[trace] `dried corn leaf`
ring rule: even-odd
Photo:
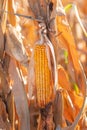
[[[17,32],[15,28],[10,25],[7,27],[6,34],[6,53],[8,54],[23,64],[23,65],[28,66],[28,59],[25,49],[23,45],[22,39],[20,35],[22,35],[18,32]]]
[[[4,13],[4,11],[1,15],[1,25],[3,33],[5,33],[6,27],[7,17],[7,13]],[[3,10],[8,11],[7,9],[9,8],[7,8],[8,4],[8,0],[1,0],[0,3],[1,1],[0,6],[1,4],[0,10],[3,11]],[[3,1],[3,2],[2,3],[2,1]]]
[[[50,52],[50,56],[52,56],[51,60],[52,68],[52,74],[53,72],[52,76],[53,74],[54,84],[54,90],[56,90],[58,85],[58,78],[57,67],[56,54],[54,47],[52,43],[46,35],[45,34],[45,39],[47,43],[48,47],[49,46],[51,54]]]
[[[57,43],[56,45],[57,41],[55,37],[52,33],[49,33],[49,38],[51,42],[50,41],[51,45],[49,45],[50,47],[53,46],[53,48],[55,55],[54,53],[55,56],[56,64],[57,66],[58,60],[58,45]],[[53,24],[53,23],[52,22],[52,24]],[[52,27],[52,26],[51,25],[51,27]]]
[[[64,116],[67,121],[72,122],[74,121],[75,117],[75,108],[71,99],[68,93],[66,93],[68,92],[64,90],[63,92],[64,104]]]
[[[36,21],[30,20],[26,20],[28,21],[25,21],[22,27],[23,27],[22,30],[22,32],[25,37],[24,41],[26,49],[27,49],[27,52],[29,52],[29,48],[30,50],[29,46],[32,48],[34,44],[34,42],[35,44],[38,39],[39,39],[38,30],[38,23]],[[32,14],[32,15],[34,14],[30,13],[28,14]]]
[[[83,80],[84,84],[83,83],[84,91],[83,103],[80,110],[78,114],[74,120],[74,123],[73,121],[72,125],[69,126],[64,128],[61,128],[61,130],[74,130],[80,118],[83,111],[85,105],[86,95],[87,90],[86,85],[86,78],[82,67],[80,63],[80,65],[82,73]],[[75,98],[74,100],[76,100]]]
[[[80,70],[78,59],[79,59],[78,56],[75,44],[72,33],[71,32],[70,28],[67,21],[66,22],[65,16],[57,16],[56,19],[57,30],[60,32],[61,32],[61,33],[58,38],[58,39],[62,41],[63,47],[64,47],[69,51],[69,55],[71,59],[72,57],[72,60],[74,67],[77,72],[81,71]]]
[[[4,2],[4,0],[1,0],[0,3],[0,10],[2,9]],[[1,12],[0,11],[0,16],[1,16]]]
[[[32,20],[32,18],[36,17],[34,15],[34,14],[31,9],[28,5],[27,1],[17,1],[18,6],[15,8],[17,9],[16,12],[18,14],[22,14],[28,16],[32,17],[31,18],[31,19],[27,19],[23,17],[22,18],[21,16],[19,21],[22,28],[21,27],[21,31],[23,35],[23,41],[24,45],[29,57],[30,58],[32,51],[33,46],[35,42],[39,39],[38,29],[39,25],[38,27],[38,22],[34,20]]]
[[[69,25],[66,19],[66,17],[62,8],[63,7],[59,7],[58,11],[57,9],[58,13],[56,17],[56,27],[57,33],[61,33],[58,37],[57,35],[57,39],[61,41],[62,48],[64,48],[68,50],[69,54],[69,61],[71,64],[72,66],[72,63],[75,71],[75,75],[76,81],[77,82],[79,87],[80,87],[80,89],[84,91],[82,86],[83,86],[82,84],[83,80],[81,72],[81,67],[80,67],[78,54],[76,48],[74,39]],[[81,82],[82,83],[79,83],[79,79]]]
[[[8,16],[9,22],[12,26],[16,26],[16,16],[14,14],[14,0],[9,0],[8,5],[8,13],[9,11]]]
[[[1,23],[0,25],[0,59],[1,61],[3,57],[4,47],[4,36],[2,30]]]
[[[4,72],[2,67],[1,66],[0,64],[0,96],[4,99],[6,99],[8,94],[9,94],[10,90],[8,84],[7,78],[6,77],[6,73]]]
[[[42,0],[38,0],[40,11],[41,18],[42,16],[44,19],[45,20],[47,16],[47,5],[46,1]],[[49,7],[49,6],[48,5],[48,7]]]
[[[69,77],[67,73],[62,66],[59,65],[58,68],[58,82],[60,86],[68,91],[71,90],[71,85],[69,79]]]
[[[38,122],[37,120],[39,115],[39,108],[35,106],[35,103],[33,99],[31,102],[30,100],[29,112],[30,110],[30,124],[33,124],[31,125],[30,126],[30,130],[37,130]]]
[[[21,76],[20,78],[20,74],[15,61],[13,60],[11,60],[9,68],[9,74],[10,74],[12,81],[13,79],[13,83],[12,88],[14,89],[12,89],[14,97],[14,99],[16,107],[17,112],[20,122],[20,130],[26,130],[24,129],[29,130],[30,130],[30,126],[29,122],[30,122],[29,116],[29,112],[27,98],[24,87],[22,81]]]
[[[83,103],[83,96],[81,95],[77,95],[76,92],[72,91],[73,92],[69,92],[69,94],[76,109],[76,115],[77,115],[81,108]]]
[[[35,57],[32,56],[29,64],[28,75],[28,87],[29,95],[29,99],[32,99],[33,97],[36,98],[33,96],[37,95],[35,93],[36,91],[35,86],[36,88],[35,83],[35,77],[34,64],[34,59],[33,58]]]
[[[34,14],[35,14],[36,18],[42,18],[40,17],[44,18],[45,21],[47,15],[46,13],[47,7],[47,6],[46,2],[43,0],[32,0],[34,1],[28,0],[29,1],[29,5]],[[34,3],[34,4],[33,5],[33,3]]]
[[[32,0],[34,1],[28,0],[29,1],[29,5],[34,14],[36,14],[37,17],[40,16],[40,10],[39,6],[40,2],[39,4],[38,0]],[[33,5],[33,3],[34,3],[34,4]]]
[[[56,128],[59,124],[61,127],[65,127],[66,125],[66,123],[63,116],[64,110],[64,106],[63,95],[61,90],[58,90],[56,93],[56,97],[55,98],[53,106],[54,104],[54,118],[55,126]]]
[[[10,128],[10,123],[7,121],[8,115],[6,111],[6,107],[4,103],[0,97],[0,129],[10,130],[11,126]]]
[[[7,98],[7,105],[8,117],[10,121],[12,129],[13,130],[15,130],[15,111],[14,98],[12,92],[10,92]]]

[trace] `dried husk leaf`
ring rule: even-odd
[[[71,85],[69,79],[69,77],[65,69],[60,65],[58,65],[58,82],[60,86],[68,91],[72,90],[71,89]]]
[[[40,16],[44,18],[44,21],[46,19],[47,15],[47,5],[46,1],[42,0],[38,0],[40,11]]]
[[[45,39],[47,43],[48,47],[49,46],[51,54],[50,52],[51,57],[52,55],[51,61],[53,72],[52,70],[54,81],[54,88],[55,92],[58,86],[58,79],[57,66],[57,60],[56,55],[55,48],[53,44],[45,34]]]
[[[1,25],[0,23],[0,59],[1,61],[3,57],[4,47],[4,37]]]
[[[9,73],[11,77],[11,78],[13,81],[12,89],[13,87],[12,91],[14,96],[15,106],[16,104],[16,110],[19,118],[20,124],[20,130],[26,130],[24,129],[29,130],[30,130],[30,123],[29,114],[29,110],[28,105],[27,98],[23,83],[21,77],[20,73],[15,61],[12,59],[11,59],[9,67]]]
[[[20,130],[21,127],[19,126],[21,125],[20,121],[21,121],[17,113],[16,108],[15,106],[15,130],[18,129],[16,130]]]
[[[75,43],[70,27],[66,18],[66,16],[63,9],[62,5],[58,6],[60,7],[57,6],[57,10],[56,21],[55,26],[57,34],[60,33],[61,33],[60,35],[56,37],[59,41],[60,40],[62,48],[66,48],[64,49],[68,50],[69,56],[68,55],[69,59],[69,62],[72,66],[73,64],[74,72],[75,79],[79,87],[82,91],[84,94],[84,88],[82,86],[84,85],[82,85],[84,81],[83,80],[81,72],[81,69],[79,61],[79,57],[77,52]],[[81,82],[82,83],[79,83],[79,79]]]
[[[49,38],[51,42],[50,41],[51,45],[48,45],[51,47],[52,45],[55,53],[56,67],[58,64],[58,45],[57,43],[56,45],[57,41],[55,37],[55,35],[52,35],[54,34],[49,32],[49,34],[48,32]],[[51,24],[54,25],[54,22]],[[51,27],[52,27],[52,26],[51,25]],[[53,28],[54,28],[54,27],[53,26]]]
[[[67,126],[65,120],[63,116],[64,110],[64,102],[63,97],[62,90],[57,90],[56,95],[53,106],[54,106],[54,115],[55,129],[58,125],[62,127],[63,127]]]
[[[7,99],[7,103],[8,117],[9,118],[12,128],[12,130],[15,130],[15,109],[14,98],[12,92],[12,90],[8,95]]]
[[[74,67],[77,72],[81,71],[80,70],[78,59],[79,59],[78,56],[75,44],[71,31],[69,26],[65,18],[65,16],[56,16],[56,23],[58,32],[60,32],[62,33],[58,36],[60,37],[56,37],[63,42],[60,42],[64,45],[61,47],[63,47],[68,50],[70,58],[72,58],[72,60]]]
[[[46,13],[47,7],[47,6],[46,2],[43,0],[32,0],[34,1],[28,0],[29,1],[29,5],[34,14],[36,18],[42,18],[40,17],[44,18],[45,21],[47,15]],[[36,4],[33,4],[34,3]]]
[[[83,82],[84,94],[83,103],[80,110],[73,123],[71,123],[73,124],[69,126],[64,128],[61,128],[61,130],[74,130],[81,116],[85,105],[86,95],[87,90],[86,85],[86,78],[82,67],[80,63],[80,65],[83,79],[84,84]],[[76,99],[75,98],[75,100],[76,100]]]
[[[6,74],[3,70],[2,66],[0,64],[0,96],[4,99],[6,99],[8,94],[9,94],[10,90],[9,85],[8,87],[8,82],[6,76]]]
[[[74,115],[77,115],[81,108],[83,103],[83,96],[81,95],[77,95],[75,91],[71,91],[73,92],[69,92],[69,94],[74,105],[76,109],[76,114]]]
[[[30,49],[32,49],[34,45],[34,43],[35,43],[39,40],[38,29],[38,23],[35,21],[31,20],[27,20],[26,23],[25,21],[22,27],[22,32],[25,37],[24,40],[25,46],[28,53],[30,51],[28,50],[32,51]],[[30,12],[29,14],[31,14]],[[30,47],[31,48],[29,48],[29,47]]]
[[[34,14],[36,14],[37,17],[40,16],[40,11],[39,4],[38,0],[32,0],[34,1],[28,0],[29,1],[29,5]],[[36,4],[33,4],[34,3]]]
[[[10,25],[7,27],[6,34],[6,53],[10,55],[10,56],[14,58],[18,61],[22,63],[23,65],[28,66],[28,59],[25,48],[24,48],[23,44],[22,39],[19,35],[19,31],[18,33],[15,28]]]
[[[29,109],[30,113],[30,125],[31,123],[30,128],[32,130],[37,130],[38,122],[38,120],[37,120],[39,116],[39,109],[36,105],[35,107],[35,103],[33,99],[32,101],[30,101]]]
[[[20,17],[20,21],[21,27],[22,25],[21,31],[24,37],[23,42],[26,50],[30,59],[32,52],[32,51],[34,44],[35,43],[39,40],[39,36],[38,29],[39,29],[38,22],[34,20],[30,19],[28,19]],[[26,2],[24,0],[23,5],[22,4],[20,8],[20,3],[17,10],[18,15],[19,14],[24,14],[28,16],[30,16],[34,18],[35,17],[32,11]]]
[[[16,26],[16,16],[14,14],[14,0],[9,0],[8,5],[8,10],[9,14],[8,12],[8,18],[9,22],[12,26]],[[11,13],[11,14],[10,15],[10,13]]]
[[[0,10],[1,10],[3,6],[4,0],[1,0],[0,3]],[[1,11],[0,14],[1,16]]]
[[[7,15],[8,14],[3,12],[1,15],[1,25],[3,33],[5,33],[6,29],[7,16]],[[7,8],[8,10],[7,6],[8,8],[8,0],[1,0],[0,6],[1,4],[0,10],[3,11],[3,10],[8,11]],[[2,3],[2,1],[3,1],[3,2]]]
[[[32,98],[35,94],[34,89],[35,91],[35,76],[34,65],[34,61],[33,56],[31,60],[30,60],[28,72],[28,87],[29,95],[29,99],[33,99]]]
[[[74,121],[75,117],[75,108],[71,99],[69,95],[66,90],[63,90],[63,94],[64,104],[64,116],[66,120],[72,123]]]
[[[7,121],[8,115],[6,111],[6,107],[4,103],[0,97],[0,129],[10,130],[11,126],[10,128],[10,123]]]

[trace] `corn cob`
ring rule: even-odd
[[[53,82],[52,78],[51,65],[50,60],[49,47],[47,45],[43,44],[36,44],[34,52],[34,56],[35,72],[35,78],[36,94],[36,99],[39,107],[43,107],[47,104],[53,100],[53,94],[54,96],[53,91]]]

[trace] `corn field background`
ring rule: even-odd
[[[87,15],[87,0],[0,0],[0,130],[87,130],[87,78]]]

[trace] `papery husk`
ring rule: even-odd
[[[14,58],[18,61],[22,63],[23,65],[28,66],[28,56],[27,56],[25,48],[23,44],[21,34],[18,32],[17,32],[15,28],[10,25],[8,25],[6,32],[6,48],[5,49],[6,53],[10,55],[10,56]]]
[[[6,76],[6,72],[4,72],[2,66],[0,64],[0,82],[1,80],[0,85],[0,96],[3,97],[1,98],[5,100],[6,99],[8,94],[9,94],[10,90],[7,78]]]
[[[0,23],[0,60],[4,59],[3,58],[4,48],[5,50],[4,45],[5,47],[4,42],[4,36],[1,25]]]
[[[8,120],[8,115],[6,111],[6,107],[4,102],[3,102],[1,98],[0,99],[0,129],[11,130],[11,125],[8,121],[7,118]]]
[[[9,0],[8,5],[8,13],[9,11],[8,16],[8,20],[11,25],[15,27],[16,25],[16,16],[14,15],[15,11],[13,10],[15,10],[14,5],[14,0]],[[11,13],[11,14],[10,15],[10,13]],[[12,15],[12,13],[13,13],[13,14]]]
[[[11,78],[11,79],[13,82],[12,87],[12,91],[14,96],[14,100],[16,108],[17,115],[18,115],[19,122],[18,126],[19,125],[18,127],[20,127],[20,130],[25,130],[23,129],[30,130],[30,118],[28,104],[27,98],[24,86],[20,72],[20,71],[17,65],[15,60],[11,58],[9,66],[9,74]]]
[[[71,89],[71,85],[69,79],[69,77],[65,69],[60,65],[58,65],[58,81],[60,86],[68,91],[72,90]]]
[[[64,105],[64,115],[65,119],[71,123],[73,123],[73,122],[75,118],[76,111],[73,103],[69,95],[66,90],[63,90],[62,94],[63,92]]]
[[[64,110],[64,101],[62,91],[62,89],[56,91],[56,95],[53,106],[53,110],[54,118],[55,128],[58,126],[64,127],[68,126],[66,124],[64,114],[63,116]]]
[[[45,21],[47,14],[46,13],[47,9],[47,5],[45,1],[43,0],[32,0],[34,1],[28,0],[29,1],[29,5],[31,9],[35,15],[36,18],[42,18],[40,17],[44,18]],[[36,4],[33,4],[34,3]]]
[[[8,116],[9,119],[11,124],[12,130],[15,130],[15,110],[14,97],[12,91],[8,94],[7,100],[7,104]]]
[[[3,33],[4,34],[6,30],[7,17],[7,13],[3,13],[5,12],[1,13],[1,25]],[[1,0],[0,3],[1,1],[0,6],[0,10],[3,11],[3,10],[8,11],[8,0]]]

